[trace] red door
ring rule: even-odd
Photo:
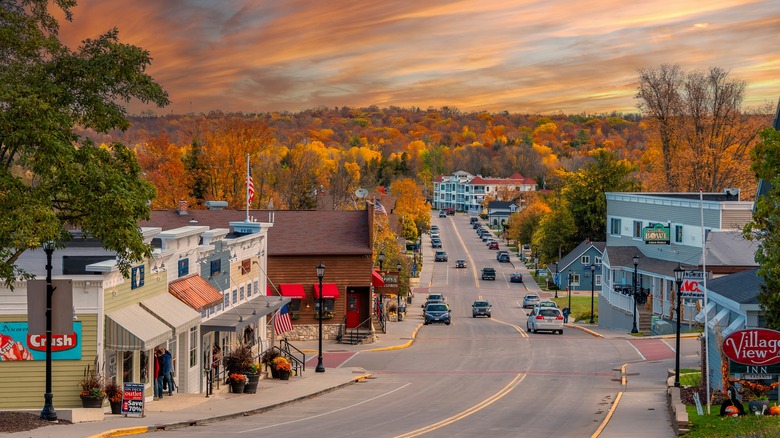
[[[358,326],[361,322],[360,317],[360,294],[356,293],[348,293],[347,298],[346,325],[347,328],[353,328]]]

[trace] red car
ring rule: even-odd
[[[494,250],[492,249],[498,250],[499,248],[499,246],[497,242],[491,242],[488,247],[488,249]]]

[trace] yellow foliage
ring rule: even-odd
[[[551,122],[542,124],[533,130],[533,135],[535,136],[545,134],[555,134],[558,130],[556,123]]]

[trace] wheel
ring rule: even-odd
[[[450,325],[451,324],[451,320],[450,322],[449,320],[445,322],[446,325]]]
[[[563,330],[560,330],[559,329],[558,334],[562,335],[563,334]]]
[[[476,318],[476,314],[473,314],[473,318]]]
[[[487,315],[488,318],[492,318],[492,315],[490,314]]]
[[[424,321],[424,325],[428,325],[428,322],[426,321]]]

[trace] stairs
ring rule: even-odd
[[[652,334],[651,333],[652,314],[650,312],[638,311],[638,331],[646,335]]]
[[[371,335],[371,330],[366,328],[357,328],[353,329],[346,329],[339,340],[339,343],[346,344],[350,344],[354,345],[359,344],[364,340]]]

